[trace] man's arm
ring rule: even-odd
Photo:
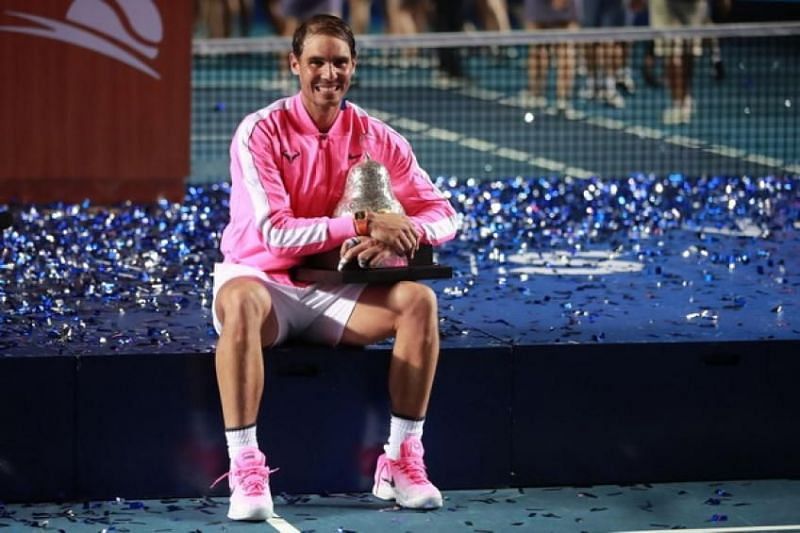
[[[356,235],[352,217],[328,217],[296,218],[291,207],[292,203],[277,165],[270,135],[255,117],[250,125],[247,119],[237,131],[231,146],[231,176],[234,184],[239,184],[239,194],[231,198],[231,214],[249,218],[261,237],[261,244],[274,256],[301,256],[324,252],[339,246],[347,239]]]
[[[390,130],[387,141],[391,144],[386,164],[391,176],[393,189],[420,238],[420,242],[434,245],[438,245],[454,238],[458,223],[458,216],[450,203],[432,181],[426,171],[419,166],[409,143],[402,136]]]

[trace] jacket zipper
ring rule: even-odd
[[[328,170],[328,135],[324,133],[318,135],[319,142],[318,147],[318,163],[321,174],[320,179],[324,182],[329,193],[331,192],[331,181]],[[328,205],[326,211],[329,212],[332,210],[332,206]],[[330,204],[330,197],[326,199]]]

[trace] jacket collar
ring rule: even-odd
[[[290,104],[293,120],[302,134],[317,135],[321,133],[305,108],[302,101],[301,93],[299,92],[292,96]],[[343,99],[339,112],[333,124],[327,134],[330,136],[339,136],[345,127],[348,120],[347,113],[349,106],[346,99]]]

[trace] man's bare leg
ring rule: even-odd
[[[226,283],[220,290],[216,300],[217,315],[223,326],[216,349],[216,372],[222,406],[225,428],[238,428],[255,424],[263,392],[264,376],[263,346],[272,345],[277,335],[277,320],[273,312],[269,292],[258,279],[238,278]]]
[[[389,388],[392,410],[395,414],[414,419],[425,418],[439,354],[438,311],[435,293],[425,285],[411,282],[402,282],[389,286],[370,286],[365,289],[358,301],[343,334],[342,344],[367,345],[395,335],[395,340],[389,374]]]
[[[216,314],[223,326],[217,346],[215,363],[224,421],[225,433],[231,465],[228,474],[231,493],[229,504],[228,517],[235,520],[265,520],[273,515],[273,504],[269,487],[269,468],[264,454],[259,450],[256,424],[264,386],[264,373],[263,346],[272,344],[277,336],[277,323],[269,292],[258,279],[238,278],[225,283],[215,298]]]
[[[402,507],[418,509],[433,509],[441,507],[443,501],[441,493],[428,479],[423,460],[424,451],[421,441],[423,423],[430,396],[439,353],[438,313],[435,293],[424,285],[411,282],[401,282],[391,286],[370,286],[362,293],[344,332],[342,343],[364,345],[394,335],[395,341],[389,373],[389,389],[393,414],[388,442],[377,462],[372,493],[379,498],[394,501]]]

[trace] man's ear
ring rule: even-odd
[[[296,75],[299,75],[299,70],[300,66],[299,63],[299,59],[295,56],[293,52],[289,52],[289,63],[292,73]]]

